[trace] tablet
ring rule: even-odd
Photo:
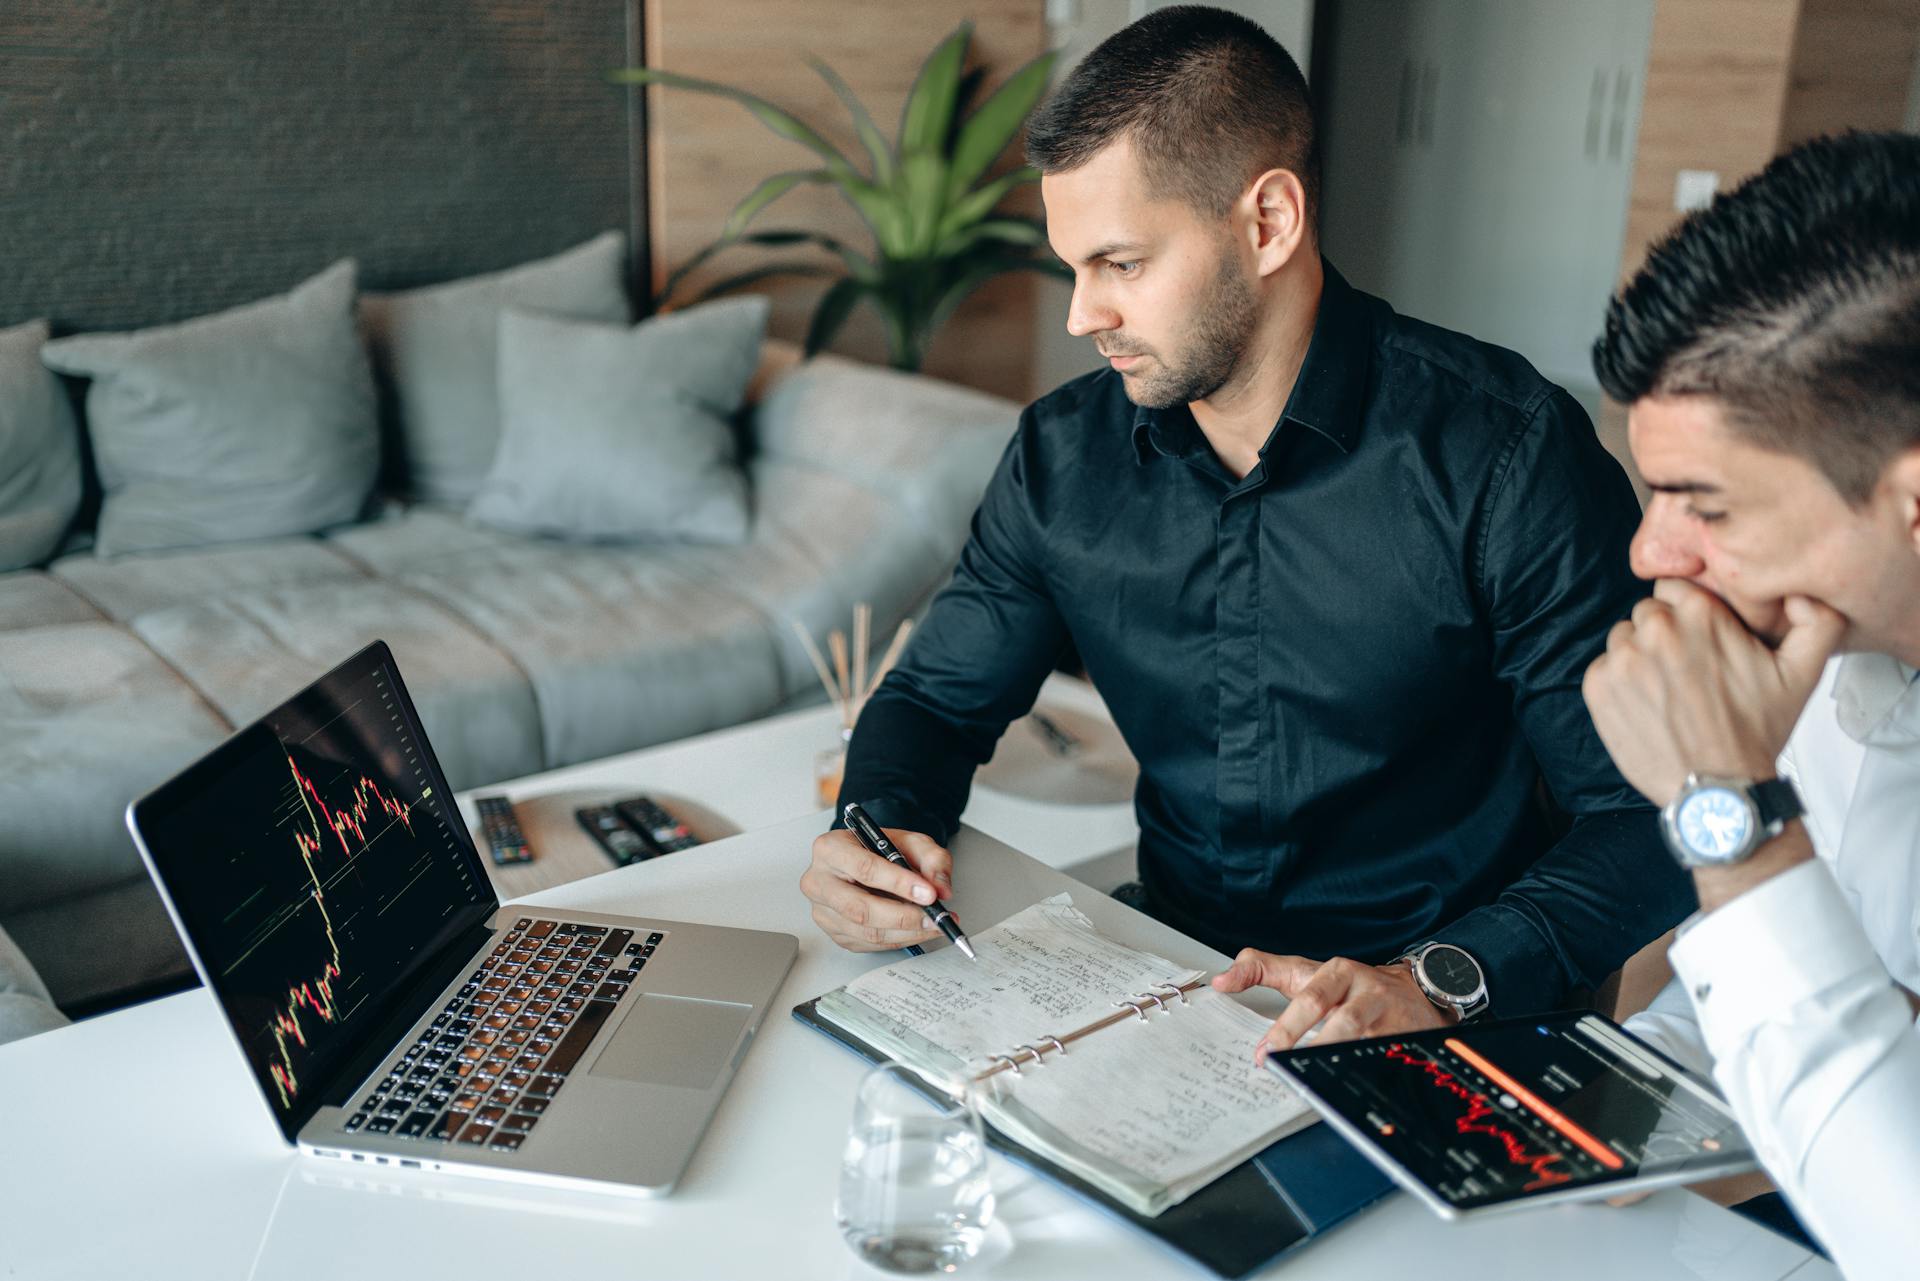
[[[1284,1051],[1268,1055],[1267,1064],[1303,1094],[1322,1116],[1392,1178],[1445,1218],[1456,1218],[1706,1179],[1750,1169],[1755,1158],[1731,1111],[1712,1087],[1598,1014],[1567,1012],[1534,1018],[1503,1020]]]

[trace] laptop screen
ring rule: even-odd
[[[131,813],[155,872],[277,1118],[290,1139],[318,1109],[338,1073],[438,949],[485,918],[498,903],[384,643],[376,643],[295,696],[134,806]]]

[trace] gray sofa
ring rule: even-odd
[[[970,516],[1016,421],[1017,405],[946,384],[824,356],[788,371],[743,418],[754,511],[751,538],[742,546],[571,544],[502,534],[430,506],[390,506],[375,520],[313,536],[105,559],[86,552],[0,577],[0,917],[61,1003],[94,1000],[185,969],[184,958],[121,822],[126,803],[371,639],[389,641],[452,786],[465,789],[761,717],[818,685],[788,619],[818,635],[847,623],[855,600],[872,602],[876,634],[884,636],[944,581],[966,533]]]

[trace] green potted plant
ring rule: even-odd
[[[998,212],[1009,192],[1039,179],[1038,171],[1024,166],[989,178],[988,172],[1046,91],[1057,54],[1048,52],[1020,67],[972,113],[961,116],[979,76],[962,71],[973,28],[965,22],[930,53],[907,98],[896,138],[890,145],[844,79],[816,58],[809,62],[847,106],[867,162],[857,166],[807,123],[749,92],[657,69],[633,68],[614,73],[619,83],[659,85],[718,95],[738,102],[775,133],[815,152],[821,165],[770,175],[736,205],[718,238],[682,264],[667,280],[655,304],[668,306],[689,273],[732,246],[818,246],[842,259],[844,274],[810,260],[788,260],[762,264],[709,285],[692,302],[782,274],[839,275],[814,310],[804,344],[808,356],[827,346],[859,303],[874,305],[884,323],[890,365],[918,371],[932,336],[965,298],[986,281],[1007,271],[1030,270],[1071,278],[1071,272],[1042,248],[1045,234],[1035,221]],[[799,229],[748,231],[749,223],[778,198],[802,184],[830,185],[857,212],[874,238],[871,256],[826,234]]]

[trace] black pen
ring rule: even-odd
[[[916,870],[856,802],[848,802],[843,808],[843,815],[849,828],[867,849],[900,867],[912,871]],[[923,911],[956,947],[970,959],[977,959],[975,952],[952,912],[937,898],[932,904],[923,906]]]

